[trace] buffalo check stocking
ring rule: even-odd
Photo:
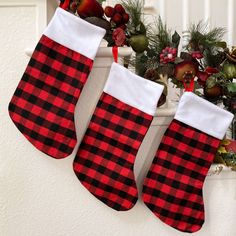
[[[136,203],[138,196],[133,169],[136,154],[153,118],[157,103],[160,96],[162,94],[163,86],[144,79],[134,74],[125,68],[113,62],[108,79],[102,94],[99,100],[87,130],[78,151],[73,165],[75,173],[80,181],[93,195],[113,209],[120,211],[129,210]]]
[[[37,148],[41,151],[55,158],[63,158],[71,154],[76,144],[76,135],[74,121],[74,109],[92,66],[93,60],[95,56],[101,40],[105,34],[105,30],[90,24],[62,9],[58,7],[53,18],[43,34],[35,49],[26,69],[10,102],[9,107],[9,114],[16,126],[25,137]]]
[[[176,115],[165,133],[146,178],[144,182],[143,191],[143,201],[153,213],[165,223],[181,231],[188,232],[194,232],[200,229],[204,221],[204,206],[202,192],[203,183],[221,140],[224,137],[225,133],[233,118],[232,114],[195,95],[190,92],[185,92],[180,101]]]

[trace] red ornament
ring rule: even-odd
[[[198,71],[198,67],[197,64],[191,61],[183,61],[175,66],[174,77],[179,81],[186,82],[190,82],[196,75]]]
[[[105,8],[104,12],[107,17],[112,17],[115,13],[115,11],[113,7],[109,6],[105,7]]]
[[[122,15],[123,22],[124,24],[128,23],[130,17],[129,14],[125,13]]]
[[[116,12],[121,14],[125,13],[125,10],[121,4],[116,4],[114,7],[114,8]]]
[[[122,15],[118,13],[115,13],[113,17],[111,19],[114,23],[118,24],[122,23]]]
[[[114,30],[112,34],[112,39],[114,40],[115,44],[115,45],[119,47],[124,45],[125,44],[126,36],[124,30],[122,28],[118,28]]]

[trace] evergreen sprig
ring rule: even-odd
[[[144,20],[142,19],[143,15],[143,4],[144,4],[143,0],[121,0],[121,3],[122,5],[125,9],[128,14],[129,14],[130,18],[128,26],[130,28],[134,31],[138,30],[139,26],[140,28],[140,23]]]
[[[151,28],[150,28],[148,32],[148,36],[150,44],[150,49],[156,52],[156,54],[160,54],[163,49],[168,46],[171,46],[172,41],[171,38],[171,34],[170,30],[167,29],[167,25],[164,23],[163,22],[161,18],[160,17],[154,22],[154,26]]]
[[[223,60],[224,59],[224,55],[223,50],[226,43],[222,42],[224,34],[226,33],[226,29],[222,27],[215,27],[210,30],[209,29],[209,23],[207,22],[201,21],[196,24],[191,24],[190,28],[189,29],[190,34],[190,38],[188,46],[187,46],[189,50],[197,51],[201,51],[204,55],[204,62],[205,66],[218,67]]]
[[[202,43],[205,46],[212,47],[210,46],[215,45],[222,40],[223,37],[226,32],[226,29],[222,27],[214,27],[213,29],[209,30],[209,23],[202,20],[196,24],[191,24],[190,28],[189,28],[191,39],[191,40]]]
[[[177,47],[178,46],[180,37],[176,32],[172,35],[170,30],[168,29],[166,24],[162,22],[164,21],[159,17],[160,18],[156,19],[152,27],[147,27],[147,36],[149,41],[149,45],[147,50],[144,53],[136,55],[131,59],[130,64],[136,67],[136,71],[140,76],[144,76],[146,71],[149,69],[156,69],[159,67],[160,63],[160,54],[164,48],[168,47],[169,46],[173,46]]]

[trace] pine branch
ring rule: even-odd
[[[209,25],[207,22],[201,21],[200,22],[196,24],[192,24],[189,29],[190,33],[190,42],[188,43],[194,43],[203,45],[205,47],[210,48],[214,46],[219,42],[222,41],[223,37],[226,32],[226,29],[222,27],[216,27],[208,31]]]
[[[128,14],[129,14],[130,18],[130,19],[128,27],[133,28],[134,30],[138,27],[139,27],[141,21],[142,23],[143,7],[143,0],[121,0],[121,3],[122,5],[125,9]]]
[[[160,54],[163,49],[168,46],[171,46],[172,39],[171,38],[171,33],[169,29],[168,31],[166,24],[163,23],[160,17],[154,23],[154,27],[150,28],[147,35],[150,43],[150,48],[154,50],[155,50],[156,54]]]
[[[204,55],[204,65],[207,66],[218,67],[220,64],[224,59],[224,57],[222,53],[223,50],[221,46],[219,46],[223,39],[224,34],[226,33],[226,29],[222,27],[216,27],[210,30],[209,31],[209,26],[208,22],[201,21],[196,24],[192,24],[189,29],[190,34],[190,38],[189,43],[187,47],[190,51],[201,51]]]
[[[141,76],[144,76],[145,72],[149,69],[155,69],[159,67],[160,54],[164,48],[168,47],[166,46],[171,46],[172,42],[172,37],[171,33],[167,28],[166,24],[163,23],[160,17],[155,21],[154,27],[153,24],[151,28],[151,26],[147,27],[147,36],[149,41],[149,45],[148,50],[141,54],[135,55],[130,62],[130,64],[136,68],[136,72]]]

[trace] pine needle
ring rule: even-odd
[[[171,45],[171,33],[169,29],[168,31],[166,24],[163,23],[160,17],[154,22],[154,26],[151,28],[149,30],[147,34],[148,36],[150,47],[151,49],[155,50],[156,54],[160,54],[162,50],[166,47]]]
[[[141,21],[142,23],[143,8],[143,4],[144,4],[142,0],[122,0],[121,3],[122,5],[125,9],[128,14],[129,14],[130,18],[131,28],[132,26],[135,30],[140,24]]]
[[[226,29],[222,27],[214,27],[213,29],[209,30],[209,25],[207,22],[201,21],[200,22],[196,24],[192,24],[189,29],[190,34],[190,38],[189,45],[187,46],[194,47],[191,49],[196,50],[200,50],[198,49],[202,48],[205,50],[203,51],[204,55],[204,62],[205,66],[206,66],[218,67],[222,60],[222,48],[218,46],[218,43],[222,41],[223,39],[224,34],[226,33]]]
[[[226,33],[226,29],[222,27],[214,27],[213,29],[209,30],[209,26],[208,22],[205,22],[202,20],[196,24],[192,24],[189,29],[191,37],[191,40],[197,41],[210,45],[214,43],[218,42],[222,40],[225,33]]]

